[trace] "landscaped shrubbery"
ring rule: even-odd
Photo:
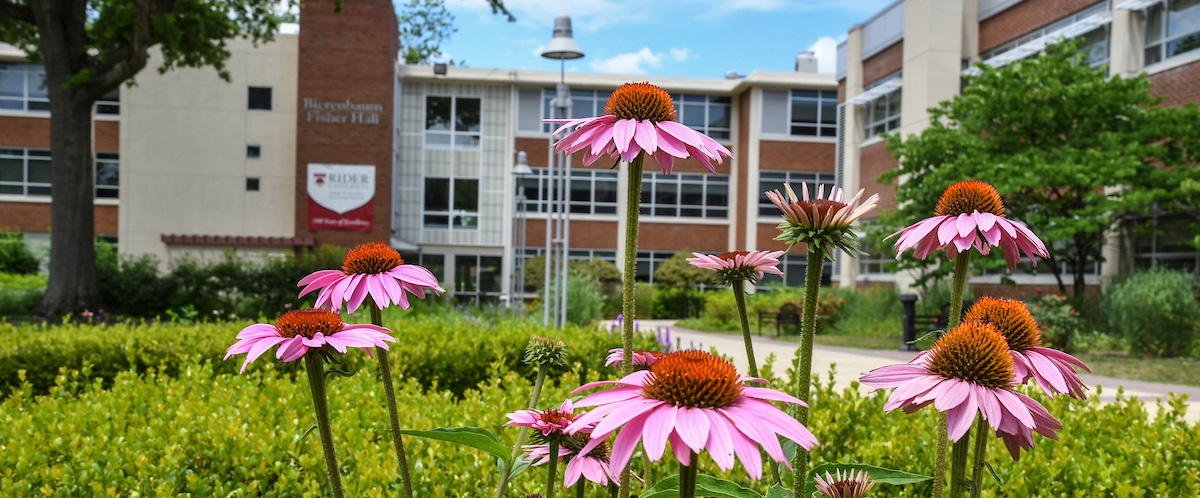
[[[44,394],[52,387],[60,369],[90,369],[90,377],[98,378],[107,384],[121,372],[132,370],[140,372],[153,368],[165,376],[175,376],[183,364],[198,360],[212,360],[215,373],[236,373],[240,368],[242,356],[221,362],[238,331],[247,326],[247,322],[126,324],[99,326],[80,324],[51,327],[0,322],[0,396],[4,395],[18,383],[17,371],[22,370],[34,394]],[[546,335],[567,341],[572,361],[580,362],[581,374],[596,378],[609,348],[620,346],[620,338],[591,327],[569,327],[553,332],[527,322],[503,322],[497,326],[477,325],[461,318],[413,317],[389,309],[384,324],[394,331],[397,342],[392,346],[395,372],[416,379],[419,385],[460,393],[486,379],[492,363],[499,362],[529,378],[533,378],[532,368],[519,361],[528,339],[535,335]],[[374,365],[364,360],[365,355],[348,355],[349,367],[374,371]],[[653,339],[644,336],[639,348],[654,347]]]
[[[0,316],[25,315],[36,305],[44,293],[47,281],[45,276],[36,274],[22,274],[0,273]]]
[[[313,422],[312,403],[306,384],[258,361],[243,375],[217,374],[211,363],[182,362],[177,376],[118,374],[111,389],[103,390],[78,372],[65,372],[49,395],[34,397],[28,384],[0,404],[6,430],[0,431],[0,487],[7,496],[181,496],[320,496],[328,491],[317,434],[300,439]],[[1086,403],[1061,397],[1051,402],[1034,395],[1066,425],[1058,442],[1037,437],[1037,449],[1014,463],[997,441],[989,446],[989,458],[1005,486],[986,489],[984,496],[1025,497],[1050,496],[1086,497],[1189,496],[1200,495],[1200,428],[1182,422],[1183,405],[1174,402],[1151,420],[1141,402],[1128,399],[1102,407],[1094,396]],[[882,413],[885,395],[866,396],[855,390],[836,391],[821,384],[816,389],[812,429],[822,442],[813,455],[814,463],[858,461],[930,475],[935,412],[927,409],[912,415]],[[397,495],[398,482],[383,402],[373,368],[364,370],[350,378],[330,377],[330,409],[348,496],[388,497]],[[503,427],[504,414],[523,407],[531,382],[500,363],[489,370],[490,378],[458,398],[449,392],[427,391],[413,377],[402,380],[397,389],[402,425],[416,429],[472,425],[494,430],[506,445],[514,441],[517,429]],[[474,450],[437,441],[406,437],[417,496],[491,496],[496,484],[495,459]],[[543,406],[556,404],[585,379],[570,372],[555,376],[543,392]],[[871,497],[929,496],[929,483],[912,486],[877,485]],[[545,473],[531,470],[517,478],[509,489],[512,497],[543,489]],[[766,481],[750,484],[741,468],[722,474],[705,455],[700,470],[764,490]],[[652,468],[656,480],[677,471],[670,454]],[[593,485],[588,497],[608,496]],[[437,330],[411,330],[421,337]],[[572,353],[571,361],[591,360]]]
[[[18,233],[0,232],[0,273],[29,275],[38,273],[40,268],[40,262],[25,243],[23,235]]]
[[[1158,268],[1152,269],[1134,274],[1124,281],[1113,286],[1105,298],[1103,307],[1110,333],[1126,337],[1132,353],[1162,357],[1186,355],[1190,352],[1200,329],[1200,307],[1197,303],[1195,282],[1189,274]]]

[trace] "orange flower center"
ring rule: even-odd
[[[929,371],[944,378],[964,380],[979,385],[992,388],[1008,388],[1013,384],[1015,372],[1013,362],[1003,336],[992,324],[979,322],[967,322],[949,332],[935,343],[929,353]]]
[[[1003,217],[1005,212],[1003,202],[997,190],[989,184],[981,181],[971,180],[954,183],[947,188],[937,203],[934,213],[939,216],[967,214],[977,211]]]
[[[1022,351],[1032,348],[1041,346],[1040,333],[1040,328],[1025,304],[1020,301],[1010,299],[983,297],[969,310],[964,319],[966,321],[978,321],[994,325],[1001,333],[1005,339],[1009,348],[1014,351]]]
[[[579,432],[564,441],[563,445],[575,452],[580,451],[586,444],[590,442],[592,438],[590,434],[585,432]],[[590,451],[586,456],[601,460],[606,460],[609,458],[611,449],[610,444],[606,439]]]
[[[646,396],[673,404],[680,407],[703,408],[719,408],[731,405],[742,397],[742,386],[735,368],[732,364],[717,356],[702,351],[683,351],[663,355],[650,369],[652,375],[643,388]]]
[[[561,427],[566,427],[576,419],[573,414],[556,409],[551,409],[541,413],[540,419],[544,422],[557,425]]]
[[[835,213],[847,206],[846,204],[826,199],[813,199],[806,201],[798,201],[795,205],[800,209],[811,216],[815,213],[819,215],[822,220],[826,220],[831,213]]]
[[[282,337],[292,338],[298,335],[308,338],[312,338],[318,333],[328,336],[342,330],[344,325],[339,315],[328,310],[316,309],[301,309],[288,312],[279,317],[276,327]]]
[[[749,254],[749,251],[733,251],[716,255],[717,258],[727,261],[735,261],[737,256],[745,256]]]
[[[608,115],[614,115],[621,119],[648,120],[655,123],[663,121],[676,121],[677,117],[675,107],[669,93],[657,86],[647,83],[627,83],[614,90],[606,105],[604,113]]]
[[[343,264],[343,271],[350,274],[379,274],[397,267],[403,263],[400,254],[383,242],[369,242],[356,247],[348,252]]]

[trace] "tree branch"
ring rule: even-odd
[[[90,95],[94,100],[107,93],[138,73],[146,66],[148,59],[148,51],[151,45],[151,17],[160,17],[166,13],[159,10],[166,6],[174,7],[174,0],[135,0],[137,22],[127,51],[114,53],[93,68],[93,78],[90,86]]]
[[[27,5],[16,4],[0,0],[0,17],[3,17],[30,24],[34,24],[35,22],[32,9]]]

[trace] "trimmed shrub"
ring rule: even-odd
[[[40,263],[37,257],[33,254],[25,243],[23,234],[7,232],[0,232],[0,273],[29,275],[38,273],[40,269]]]
[[[0,273],[0,316],[28,315],[43,295],[47,284],[46,277],[38,274],[27,275],[21,274]]]
[[[1192,350],[1200,324],[1200,307],[1197,303],[1195,283],[1191,275],[1158,267],[1136,273],[1124,281],[1113,286],[1105,297],[1104,304],[1109,329],[1111,333],[1123,335],[1128,340],[1131,353],[1165,357],[1178,356]]]

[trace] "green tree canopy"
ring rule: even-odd
[[[885,219],[894,229],[931,216],[941,192],[953,182],[975,178],[993,184],[1005,199],[1007,217],[1025,223],[1048,245],[1052,258],[1039,264],[1055,276],[1063,293],[1069,280],[1076,295],[1082,292],[1088,267],[1103,260],[1104,231],[1159,209],[1190,209],[1196,193],[1179,187],[1200,177],[1196,158],[1200,119],[1194,103],[1184,107],[1165,107],[1150,92],[1151,82],[1144,74],[1134,78],[1108,77],[1106,68],[1090,68],[1075,41],[1052,46],[1036,58],[996,68],[980,65],[983,74],[969,78],[961,94],[930,109],[930,127],[904,139],[897,132],[886,136],[888,148],[901,160],[901,168],[881,175],[880,181],[904,180],[895,191],[900,210]],[[923,262],[906,255],[900,267],[925,269],[925,279],[949,274],[949,266],[942,257]],[[983,267],[1002,268],[1001,255],[978,259]]]
[[[715,271],[699,268],[687,262],[687,258],[694,257],[690,252],[681,251],[676,253],[670,258],[663,262],[656,270],[654,274],[654,283],[659,286],[683,288],[703,284],[715,285],[717,281]]]

